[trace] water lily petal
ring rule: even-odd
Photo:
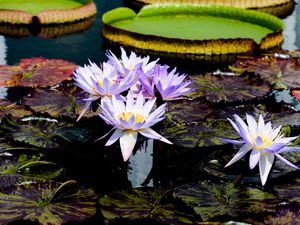
[[[287,144],[287,143],[292,141],[298,138],[300,136],[297,136],[293,137],[289,137],[276,139],[274,142],[278,142]]]
[[[282,143],[276,143],[272,144],[263,149],[265,151],[269,153],[273,153],[273,154],[277,152],[282,148],[286,146],[286,144]]]
[[[233,144],[243,144],[246,143],[242,140],[236,140],[223,138],[219,138],[221,141]]]
[[[236,131],[239,135],[239,132],[240,134],[238,126],[229,118],[227,118],[229,122],[230,122],[232,126]]]
[[[129,158],[133,150],[137,140],[137,132],[129,131],[123,131],[123,132],[120,138],[120,145],[123,158],[124,161],[127,161]]]
[[[239,130],[239,134],[242,138],[244,141],[249,142],[250,142],[250,136],[248,128],[246,124],[239,116],[235,114],[234,116],[236,120],[238,129]]]
[[[266,182],[270,171],[274,161],[274,157],[275,158],[273,154],[261,154],[261,156],[259,162],[259,168],[261,181],[262,185],[265,185]]]
[[[147,129],[140,130],[139,133],[148,138],[155,139],[162,141],[169,144],[174,144],[156,132],[152,129],[151,128],[147,128]]]
[[[255,143],[257,146],[261,146],[263,143],[263,141],[261,137],[259,136],[257,136],[255,142]]]
[[[300,147],[291,147],[287,146],[280,149],[280,150],[275,153],[289,152],[300,151]]]
[[[250,169],[253,169],[257,164],[258,163],[261,156],[261,152],[256,150],[252,150],[250,155],[249,164]]]
[[[86,102],[86,103],[80,114],[77,119],[76,122],[78,122],[86,112],[89,108],[91,104],[91,102],[90,101]]]
[[[121,136],[123,131],[119,129],[116,129],[109,139],[106,143],[105,146],[109,146],[116,142],[120,137]]]
[[[300,168],[295,165],[287,160],[287,159],[284,158],[280,155],[276,153],[275,156],[284,163],[289,166],[295,169],[300,169]]]
[[[253,148],[252,145],[248,144],[244,144],[239,150],[236,154],[236,155],[224,166],[227,167],[231,165],[240,159],[249,151]]]
[[[246,117],[249,129],[250,135],[252,136],[256,133],[257,129],[257,123],[253,117],[251,115],[247,114],[246,113]]]

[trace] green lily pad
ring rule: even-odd
[[[259,77],[251,76],[220,76],[207,74],[203,76],[192,76],[190,80],[193,80],[193,87],[197,90],[188,96],[193,98],[193,99],[201,97],[205,98],[209,101],[214,103],[223,102],[229,102],[244,101],[251,100],[256,98],[265,96],[270,93],[270,87],[267,83],[262,81]]]
[[[32,112],[28,110],[22,105],[18,105],[9,101],[0,100],[0,122],[1,122],[3,118],[7,115],[11,114],[12,116],[16,118],[20,118],[31,115],[32,113]]]
[[[251,57],[241,58],[235,62],[231,68],[232,70],[240,72],[248,71],[249,72],[254,72],[257,74],[259,74],[262,79],[266,80],[273,85],[277,89],[295,89],[300,88],[300,63],[299,58],[296,58],[288,56],[281,57],[281,55],[264,55],[266,56],[255,57]]]
[[[44,121],[43,118],[36,118],[39,120],[27,121],[29,122],[18,123],[11,118],[4,118],[0,127],[0,133],[7,137],[19,142],[23,142],[30,145],[41,148],[61,148],[62,144],[69,145],[73,142],[85,142],[89,138],[90,134],[89,130],[87,129],[75,127],[74,124],[66,123],[64,122],[60,123],[56,121],[47,121],[46,117]]]
[[[0,22],[7,22],[15,24],[28,24],[32,23],[33,16],[36,16],[41,24],[58,23],[72,22],[78,20],[87,18],[92,16],[96,14],[96,7],[94,3],[90,0],[51,0],[47,1],[31,0],[0,0],[0,13],[1,17]]]
[[[195,182],[197,183],[186,184],[175,189],[174,193],[174,197],[181,199],[189,206],[193,208],[196,213],[205,221],[210,221],[214,218],[217,218],[229,216],[234,218],[239,217],[246,221],[247,217],[252,214],[258,216],[259,213],[274,212],[274,205],[279,203],[279,199],[274,195],[255,188],[234,187],[234,185],[225,183],[217,184],[209,182]]]
[[[132,221],[140,219],[149,219],[166,224],[173,224],[180,225],[193,224],[194,218],[192,216],[188,216],[183,212],[176,209],[175,205],[164,201],[167,193],[165,190],[157,189],[146,189],[141,188],[125,191],[114,192],[111,194],[100,197],[99,203],[100,203],[102,213],[105,219],[106,224],[109,224],[120,218],[125,219]]]
[[[1,79],[0,85],[8,87],[14,87],[18,86],[27,87],[43,87],[54,86],[66,80],[70,80],[74,70],[76,69],[76,65],[70,62],[63,60],[58,59],[36,58],[26,58],[21,60],[20,64],[17,66],[2,66],[0,69],[0,73],[4,74],[5,79]]]
[[[138,14],[128,8],[118,8],[108,12],[103,15],[102,20],[105,25],[102,33],[104,37],[111,41],[137,48],[172,53],[205,54],[209,55],[214,54],[220,54],[249,52],[257,48],[264,49],[274,47],[280,44],[283,40],[281,32],[284,27],[282,21],[277,18],[267,14],[230,7],[214,6],[186,5],[149,5],[142,8]]]
[[[96,214],[96,197],[97,197],[91,189],[80,189],[74,187],[75,181],[68,181],[62,184],[53,182],[39,183],[31,183],[17,186],[2,193],[0,193],[0,223],[5,225],[13,221],[22,219],[37,222],[42,225],[55,224],[62,224],[71,221],[80,221]]]

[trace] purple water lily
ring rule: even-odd
[[[155,103],[156,99],[149,100],[145,102],[145,99],[141,92],[137,97],[136,100],[131,92],[129,92],[126,98],[125,102],[116,98],[113,96],[110,98],[106,97],[102,98],[100,108],[101,106],[101,114],[98,115],[108,124],[113,126],[114,132],[109,139],[106,144],[106,146],[112,145],[114,143],[120,138],[120,142],[121,150],[124,161],[127,161],[131,154],[134,148],[135,144],[137,140],[137,134],[139,133],[148,138],[156,139],[167,143],[172,144],[171,142],[150,128],[153,125],[159,122],[164,119],[163,115],[165,111],[165,103],[152,112],[151,111]],[[112,131],[102,137],[103,138]]]
[[[173,100],[184,99],[183,95],[187,94],[194,91],[193,89],[188,86],[193,82],[191,81],[185,81],[187,75],[180,75],[176,72],[176,68],[168,72],[169,67],[166,65],[162,66],[160,65],[156,65],[155,70],[152,76],[141,75],[140,82],[145,90],[152,96],[156,95],[155,94],[155,87],[160,94],[163,100]]]
[[[253,169],[259,163],[259,169],[261,181],[262,185],[265,185],[267,178],[269,174],[275,158],[275,156],[284,163],[293,168],[298,169],[298,167],[287,160],[280,155],[279,153],[296,151],[300,151],[300,147],[292,147],[288,146],[289,143],[299,137],[283,137],[283,135],[280,131],[282,126],[276,128],[272,128],[271,123],[269,122],[265,124],[263,117],[260,114],[258,124],[252,116],[246,115],[248,126],[238,115],[234,115],[236,122],[235,124],[231,119],[228,119],[237,133],[241,136],[242,140],[238,140],[226,139],[222,138],[223,141],[234,144],[243,144],[243,145],[235,156],[229,161],[225,167],[229,166],[234,163],[241,158],[247,153],[251,150],[249,162],[250,169]]]
[[[128,57],[125,51],[121,46],[121,57],[119,60],[115,55],[115,54],[110,51],[111,50],[107,51],[106,55],[108,58],[108,62],[114,65],[117,69],[121,75],[126,76],[126,74],[135,69],[135,67],[141,64],[141,72],[145,74],[147,74],[152,73],[156,64],[159,59],[155,60],[156,61],[148,62],[150,61],[150,57],[149,56],[145,57],[142,57],[138,56],[133,52],[132,51]]]
[[[134,70],[129,71],[126,76],[121,78],[115,66],[111,64],[107,63],[103,63],[101,68],[94,63],[90,62],[90,65],[86,65],[83,67],[78,67],[74,73],[74,79],[77,85],[89,94],[89,98],[85,99],[86,103],[84,108],[78,118],[78,120],[80,119],[90,106],[91,102],[105,96],[119,95],[121,93],[127,90],[138,81],[140,67],[136,66]]]

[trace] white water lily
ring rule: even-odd
[[[150,127],[164,119],[163,115],[165,111],[165,103],[152,112],[151,111],[155,103],[156,99],[149,100],[145,102],[145,98],[140,92],[135,100],[132,93],[130,91],[126,98],[125,102],[113,96],[111,98],[105,97],[101,100],[101,106],[100,104],[101,112],[100,117],[108,124],[114,126],[114,132],[109,139],[105,145],[108,146],[114,144],[119,138],[120,142],[120,145],[124,161],[127,161],[131,154],[134,148],[137,138],[138,133],[139,133],[148,138],[156,139],[167,143],[172,144],[170,141],[163,137],[152,129]]]
[[[223,141],[234,144],[243,144],[243,145],[235,156],[229,161],[225,167],[230,166],[242,157],[251,150],[249,162],[250,169],[253,169],[259,163],[259,169],[261,181],[262,185],[265,185],[266,182],[275,158],[276,157],[284,163],[296,169],[300,169],[298,167],[287,160],[280,155],[279,153],[296,151],[300,151],[300,147],[293,147],[287,146],[290,142],[294,140],[299,137],[283,137],[283,135],[280,131],[282,127],[272,128],[271,122],[265,123],[263,118],[260,114],[258,124],[253,117],[247,114],[246,118],[248,125],[237,115],[234,115],[236,122],[235,124],[231,119],[228,119],[237,133],[241,136],[242,140],[238,140],[226,139],[222,138]]]

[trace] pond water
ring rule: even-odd
[[[216,147],[213,155],[207,154],[209,150],[209,144],[203,144],[205,150],[201,151],[194,146],[189,148],[189,141],[181,146],[169,146],[156,141],[139,138],[137,145],[141,148],[129,159],[129,163],[122,163],[119,146],[104,147],[105,141],[91,142],[84,144],[73,143],[68,146],[64,146],[62,151],[47,151],[47,159],[56,162],[64,168],[61,180],[73,179],[79,181],[82,186],[92,188],[101,195],[110,193],[110,191],[144,186],[149,187],[161,187],[169,189],[191,182],[208,179],[208,174],[212,175],[212,180],[218,183],[224,175],[217,168],[222,159],[215,160],[215,155],[222,151],[222,147]],[[0,36],[0,64],[17,65],[21,58],[40,57],[63,59],[82,65],[88,63],[88,59],[94,62],[99,63],[107,60],[105,53],[107,46],[103,41],[100,31],[102,27],[101,20],[102,15],[107,11],[124,5],[121,0],[109,0],[104,1],[96,0],[98,13],[91,27],[82,32],[69,34],[49,39],[31,35],[27,37]],[[294,12],[284,19],[286,26],[284,33],[285,40],[282,48],[289,50],[295,50],[300,48],[300,6],[296,5]],[[98,117],[87,123],[94,133],[93,137],[100,136],[104,133],[106,128]],[[14,101],[14,95],[22,95],[29,90],[11,93],[5,88],[0,88],[0,98],[7,97]],[[249,177],[244,179],[244,182],[254,186],[260,186],[259,177],[250,173]],[[92,219],[78,224],[104,224],[101,213]],[[170,66],[177,66],[180,70],[195,73],[201,69],[194,65],[192,69],[182,65],[172,65],[172,60]],[[230,215],[220,219],[223,221],[242,219],[243,216]],[[235,175],[227,179],[232,180],[236,179],[238,167],[234,167],[231,171]],[[273,175],[274,180],[285,166],[281,166]],[[184,191],[180,188],[175,195],[184,196]],[[190,207],[182,206],[183,212],[190,212],[191,203]],[[116,224],[127,224],[128,221],[119,220]],[[84,127],[86,121],[79,122],[79,128]],[[203,190],[204,194],[209,192],[206,185]],[[187,186],[187,190],[195,188]],[[25,224],[24,220],[18,224]],[[208,163],[215,166],[206,166]],[[175,224],[184,224],[177,221]],[[133,207],[130,203],[128,207]],[[169,220],[167,224],[172,224]],[[282,93],[281,97],[286,95]],[[234,211],[233,207],[229,209]]]

